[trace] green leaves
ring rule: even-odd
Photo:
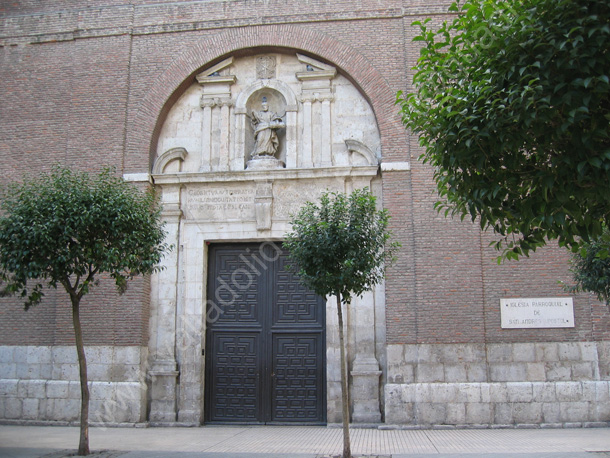
[[[287,235],[285,244],[303,282],[320,296],[337,295],[349,302],[352,295],[360,296],[364,292],[369,290],[383,278],[385,266],[391,262],[393,254],[400,245],[396,243],[388,243],[391,235],[387,230],[389,216],[386,211],[376,209],[376,198],[366,189],[354,191],[350,196],[340,193],[323,193],[319,206],[309,201],[292,220],[293,231]]]
[[[504,1],[470,0],[458,9],[457,3],[451,8],[459,13],[452,22],[443,24],[436,32],[428,29],[425,22],[419,23],[420,33],[415,40],[423,44],[413,79],[414,91],[408,94],[399,93],[397,99],[405,126],[420,136],[420,143],[425,149],[422,159],[436,168],[435,178],[442,201],[438,208],[476,219],[502,236],[502,241],[496,245],[507,259],[527,254],[546,243],[546,239],[556,239],[569,248],[577,250],[582,237],[598,236],[602,222],[610,219],[610,94],[610,4],[604,0],[508,0]]]
[[[606,226],[603,231],[602,235],[584,244],[579,252],[574,255],[571,268],[574,280],[577,283],[573,286],[564,287],[570,292],[586,291],[595,293],[598,299],[610,306],[610,232]]]
[[[4,214],[0,219],[0,270],[9,290],[27,297],[26,308],[39,302],[42,297],[42,282],[54,288],[61,284],[73,295],[80,297],[88,292],[99,273],[105,272],[115,279],[119,291],[124,291],[127,279],[139,274],[153,272],[167,247],[163,241],[165,235],[160,222],[160,211],[153,193],[142,193],[118,177],[109,168],[92,178],[88,175],[55,166],[52,172],[24,182],[11,184],[3,191],[1,205]],[[28,286],[34,278],[40,282],[32,288]]]

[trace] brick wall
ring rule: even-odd
[[[0,172],[6,181],[17,179],[25,172],[36,172],[58,162],[93,171],[110,164],[123,173],[148,172],[155,152],[156,136],[168,109],[201,69],[230,55],[269,50],[299,51],[333,64],[362,90],[374,109],[382,138],[383,161],[411,161],[412,171],[383,173],[383,202],[393,215],[392,229],[403,246],[396,263],[387,274],[387,339],[390,344],[610,340],[610,318],[607,309],[583,294],[575,298],[576,328],[565,330],[502,330],[499,326],[499,298],[514,296],[552,296],[564,294],[556,282],[568,278],[566,253],[551,246],[530,259],[496,266],[496,253],[487,248],[490,235],[481,234],[477,225],[444,218],[433,209],[436,193],[431,170],[417,160],[421,152],[416,139],[403,130],[394,102],[396,91],[410,88],[410,70],[418,58],[418,48],[411,40],[416,31],[410,24],[415,20],[433,14],[435,24],[444,19],[448,1],[348,0],[292,2],[259,0],[180,2],[105,0],[64,2],[8,1],[0,5],[0,95],[2,102],[0,129]],[[110,282],[92,293],[84,307],[86,339],[90,344],[145,345],[148,325],[148,282],[137,280],[126,295],[118,298]],[[50,294],[43,305],[24,314],[18,301],[1,299],[0,343],[43,345],[67,343],[73,338],[65,296]]]

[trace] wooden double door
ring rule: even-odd
[[[209,251],[209,272],[207,286],[207,302],[205,419],[209,423],[252,423],[259,424],[280,423],[324,424],[326,420],[325,301],[301,285],[296,275],[287,269],[288,254],[277,241],[262,244],[233,244],[211,245]]]

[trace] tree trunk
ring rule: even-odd
[[[339,331],[340,348],[341,380],[342,408],[343,436],[343,451],[342,458],[351,458],[351,452],[349,432],[349,396],[346,363],[346,357],[342,310],[341,305],[341,298],[340,294],[337,294],[337,307]]]
[[[79,307],[80,299],[71,295],[72,306],[73,324],[75,334],[76,346],[79,364],[81,395],[80,430],[80,435],[78,451],[78,456],[85,456],[90,453],[89,446],[89,427],[88,423],[89,409],[89,392],[87,378],[87,370],[82,331],[80,321]]]

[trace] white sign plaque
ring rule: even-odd
[[[554,298],[512,298],[500,299],[501,313],[501,327],[509,329],[528,328],[556,328],[575,327],[574,321],[573,300],[571,297],[558,297]]]

